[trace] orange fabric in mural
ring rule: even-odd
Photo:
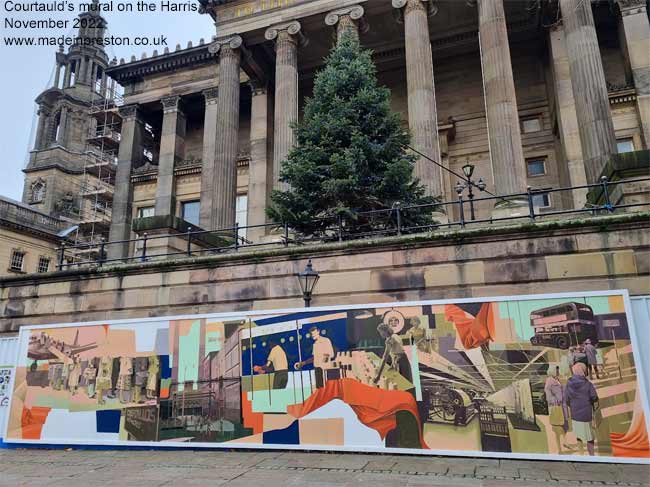
[[[645,458],[650,458],[650,444],[643,411],[641,404],[639,391],[637,390],[634,408],[634,414],[629,428],[626,433],[610,433],[613,456],[618,457]]]
[[[23,407],[21,421],[22,439],[26,439],[37,440],[41,438],[41,434],[42,428],[46,420],[51,408],[47,407],[33,407],[30,409]]]
[[[444,305],[445,319],[448,321],[454,323],[459,337],[465,349],[470,349],[477,348],[491,340],[495,333],[494,317],[491,303],[484,303],[481,307],[479,313],[474,317],[455,304]]]
[[[382,439],[397,426],[396,415],[397,411],[408,411],[417,419],[419,431],[421,427],[417,406],[413,395],[404,391],[389,391],[366,385],[352,379],[347,378],[335,380],[329,380],[324,387],[316,390],[305,403],[288,406],[288,413],[297,418],[302,417],[335,399],[339,399],[349,405],[363,424],[377,431]],[[422,448],[429,449],[420,433],[420,443]]]
[[[253,434],[258,434],[263,432],[264,413],[257,413],[253,412],[252,406],[252,402],[247,398],[247,393],[243,391],[242,396],[241,407],[243,422],[243,426],[246,428],[253,428]]]

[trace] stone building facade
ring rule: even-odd
[[[539,190],[596,183],[612,169],[607,164],[615,153],[647,150],[650,133],[647,53],[650,49],[650,24],[645,0],[586,2],[579,0],[542,1],[532,8],[525,2],[503,0],[443,2],[427,0],[362,1],[358,0],[219,1],[201,0],[203,12],[214,19],[218,35],[211,41],[122,62],[106,71],[125,88],[124,105],[119,109],[123,122],[110,240],[126,240],[134,236],[131,222],[142,217],[173,215],[189,222],[195,228],[214,229],[267,223],[265,211],[272,188],[280,188],[280,165],[294,141],[291,123],[298,119],[323,59],[344,30],[359,36],[362,45],[373,50],[380,81],[391,89],[393,110],[399,112],[412,135],[412,147],[458,173],[468,161],[476,167],[475,176],[485,179],[489,191],[502,195],[524,192],[528,186]],[[456,178],[421,157],[414,170],[431,195],[454,200]],[[577,189],[570,194],[541,194],[535,203],[540,211],[583,207],[587,201],[587,189]],[[488,201],[477,204],[478,217],[523,212],[518,200],[495,205]],[[135,250],[127,244],[110,246],[111,258],[126,258]],[[261,229],[250,229],[245,236],[252,241],[265,240]],[[174,232],[166,218],[163,231]]]

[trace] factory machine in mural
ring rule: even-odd
[[[267,447],[446,452],[544,455],[643,458],[650,456],[648,433],[623,294],[585,295],[571,297],[501,298],[474,302],[379,305],[259,314],[219,315],[98,324],[23,328],[6,441],[54,443],[129,444],[158,441],[160,445]]]

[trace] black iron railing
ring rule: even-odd
[[[354,221],[341,215],[311,220],[310,225],[319,227],[318,233],[304,234],[285,224],[274,223],[224,228],[213,230],[195,230],[190,227],[184,232],[151,236],[145,233],[139,238],[115,241],[104,241],[68,246],[62,245],[59,249],[58,269],[85,266],[99,266],[120,262],[144,262],[155,259],[189,257],[234,252],[261,247],[298,246],[314,243],[324,243],[431,232],[443,229],[449,229],[506,222],[527,221],[534,222],[541,218],[559,217],[567,215],[588,214],[592,215],[611,214],[618,210],[649,207],[650,202],[614,204],[611,200],[612,191],[618,186],[646,182],[650,182],[650,178],[642,178],[613,181],[603,177],[599,183],[579,186],[540,190],[529,188],[523,193],[482,197],[465,200],[461,193],[457,200],[424,205],[396,206],[388,208],[358,213]],[[595,195],[598,202],[579,208],[537,211],[534,197],[548,194],[556,194],[584,189]],[[505,205],[517,203],[520,213],[499,217],[468,219],[466,213],[470,207],[482,202]],[[180,239],[184,240],[184,250],[155,254],[150,251],[151,243],[159,239]],[[446,215],[445,221],[434,221],[424,225],[408,224],[410,212],[420,212],[425,211],[435,212]],[[117,258],[108,258],[110,245],[133,248],[135,255]],[[65,259],[70,253],[95,255],[90,258],[69,262]],[[265,237],[257,242],[247,239],[245,235],[256,230]],[[218,240],[220,245],[209,245]]]

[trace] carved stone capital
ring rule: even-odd
[[[204,96],[206,105],[212,105],[217,103],[219,90],[218,87],[214,87],[216,88],[211,88],[207,89],[202,92],[203,96]]]
[[[303,47],[307,45],[307,40],[303,33],[301,24],[296,20],[290,22],[276,25],[269,27],[265,32],[265,38],[270,41],[276,41],[276,43],[283,42],[294,42]]]
[[[243,46],[243,41],[242,37],[238,35],[234,35],[229,37],[221,38],[215,40],[208,46],[208,50],[211,54],[215,54],[220,53],[223,55],[226,51],[233,51],[238,49]]]
[[[404,15],[414,11],[424,11],[430,17],[436,15],[439,9],[433,0],[392,0],[392,5],[396,10],[395,16],[398,23],[402,23]]]
[[[133,104],[131,105],[126,105],[119,107],[118,111],[123,120],[135,119],[139,118],[139,104]]]
[[[617,0],[622,16],[626,16],[635,14],[640,13],[646,13],[646,0]]]
[[[337,26],[340,28],[346,28],[341,24],[348,23],[353,23],[358,25],[360,31],[364,33],[368,31],[368,25],[363,16],[365,12],[363,7],[360,5],[353,6],[335,10],[328,13],[325,18],[325,24],[329,26]]]
[[[181,97],[177,95],[171,95],[173,96],[162,97],[161,101],[163,108],[164,113],[169,113],[179,111]]]

